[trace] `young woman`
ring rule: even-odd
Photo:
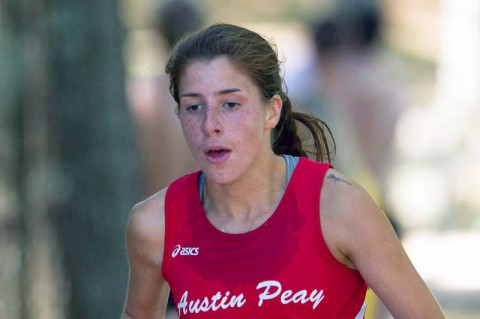
[[[127,231],[127,251],[130,263],[129,287],[123,318],[157,318],[163,316],[171,288],[179,318],[364,318],[366,285],[373,289],[396,318],[444,318],[439,306],[410,262],[386,217],[362,188],[324,162],[329,160],[328,130],[321,121],[309,115],[292,111],[292,106],[282,87],[277,54],[270,44],[258,34],[235,25],[215,24],[185,38],[176,45],[165,69],[170,77],[170,90],[178,106],[177,111],[189,149],[201,170],[185,176],[133,208]],[[310,160],[297,132],[297,123],[302,123],[313,136],[316,161]]]

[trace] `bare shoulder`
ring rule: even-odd
[[[147,262],[160,265],[163,258],[163,250],[165,227],[165,221],[164,217],[166,189],[165,188],[147,199],[138,203],[132,208],[128,222],[126,234],[126,239],[127,251],[130,259],[141,259]]]
[[[321,201],[326,214],[330,215],[335,218],[340,218],[346,214],[354,214],[359,212],[364,209],[372,209],[377,210],[378,208],[370,195],[364,188],[348,177],[341,173],[333,169],[329,169],[325,175],[322,187]]]
[[[325,176],[322,187],[320,206],[321,216],[321,226],[326,243],[334,257],[342,263],[352,268],[357,268],[354,262],[354,257],[352,253],[355,249],[354,244],[364,237],[364,233],[372,231],[372,226],[383,227],[389,227],[389,224],[385,216],[368,192],[361,186],[345,175],[333,169],[329,169]]]

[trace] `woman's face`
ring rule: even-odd
[[[254,162],[272,153],[270,143],[270,132],[277,123],[281,108],[281,99],[277,96],[268,101],[263,98],[257,86],[226,57],[218,57],[211,60],[198,60],[189,65],[184,72],[179,83],[179,116],[186,141],[193,156],[200,168],[210,180],[220,184],[230,183],[238,179],[248,172]]]

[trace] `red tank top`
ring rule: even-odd
[[[174,301],[180,318],[225,318],[270,318],[274,319],[287,318],[337,318],[364,318],[366,283],[357,271],[351,269],[336,261],[329,251],[323,238],[320,223],[319,203],[321,186],[324,176],[330,165],[317,163],[301,157],[277,209],[270,218],[255,230],[241,234],[230,234],[221,232],[210,223],[201,205],[197,184],[199,171],[181,178],[171,184],[166,194],[165,213],[165,246],[162,272],[171,289]]]

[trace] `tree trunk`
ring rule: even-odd
[[[51,49],[52,111],[57,151],[63,185],[62,204],[56,207],[55,225],[62,248],[65,269],[70,290],[67,318],[114,318],[120,315],[124,299],[128,269],[124,252],[124,230],[129,210],[139,198],[139,186],[137,180],[137,157],[132,126],[124,94],[124,67],[122,56],[124,32],[118,20],[118,3],[114,0],[96,1],[56,0],[51,13]]]
[[[139,200],[138,163],[133,129],[124,94],[124,66],[122,57],[124,33],[118,17],[118,2],[114,0],[96,1],[57,0],[49,1],[6,0],[0,3],[0,144],[0,247],[2,257],[0,261],[0,313],[9,318],[115,318],[120,316],[125,295],[128,268],[124,250],[124,232],[128,213],[132,205]]]

